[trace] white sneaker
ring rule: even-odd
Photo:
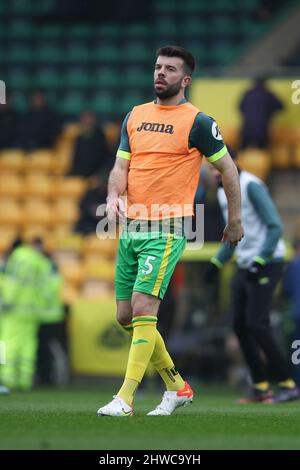
[[[149,416],[166,416],[171,415],[176,408],[183,406],[185,406],[193,401],[193,392],[191,388],[187,382],[185,382],[185,387],[178,391],[168,391],[164,392],[162,400],[160,404],[152,411],[147,414]]]
[[[132,406],[129,406],[125,401],[120,398],[116,396],[113,396],[113,400],[105,406],[100,408],[99,408],[97,412],[98,416],[112,416],[116,417],[131,416],[133,415],[133,411]]]

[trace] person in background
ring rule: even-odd
[[[6,362],[0,371],[2,384],[12,390],[21,390],[26,391],[32,389],[34,382],[38,337],[38,329],[41,322],[46,321],[51,317],[58,318],[61,314],[58,300],[59,292],[59,282],[53,272],[53,266],[49,258],[42,253],[41,242],[38,238],[30,244],[20,243],[8,256],[2,277],[2,320],[1,337],[6,346]]]
[[[85,177],[89,177],[99,173],[104,176],[107,175],[111,165],[110,151],[103,132],[100,126],[98,125],[95,113],[91,111],[84,111],[80,117],[80,133],[76,140],[71,166],[68,174],[72,176],[76,175]]]
[[[6,104],[1,104],[0,109],[0,130],[1,128],[0,137],[0,149],[12,148],[15,137],[16,123],[17,125],[18,115],[11,105],[11,99],[10,95],[6,95]]]
[[[57,137],[60,131],[61,125],[61,120],[59,115],[49,107],[46,95],[43,90],[36,90],[31,97],[31,105],[29,110],[24,114],[20,115],[16,128],[14,147],[21,148],[27,151],[43,148],[51,148],[54,144]]]
[[[269,403],[283,403],[299,398],[300,393],[291,377],[288,365],[274,337],[270,320],[270,315],[273,292],[282,276],[285,247],[282,238],[282,223],[267,189],[263,182],[255,176],[238,168],[240,176],[242,208],[242,218],[245,229],[245,235],[242,241],[237,247],[230,247],[228,243],[224,243],[216,254],[212,257],[206,273],[206,283],[214,282],[219,271],[235,252],[237,265],[232,284],[232,304],[234,321],[233,326],[247,365],[250,371],[252,382],[251,393],[246,397],[239,400],[240,403],[262,402]],[[210,168],[219,184],[218,193],[218,199],[225,221],[227,216],[227,203],[224,190],[220,181],[220,174],[212,167]],[[262,352],[265,358],[273,377],[278,384],[278,391],[274,396],[270,385],[265,362],[262,357]]]
[[[91,233],[95,233],[96,227],[100,219],[96,214],[97,207],[101,204],[106,204],[107,188],[107,182],[104,178],[99,175],[94,179],[95,183],[93,187],[89,188],[82,198],[79,205],[80,209],[80,214],[79,219],[76,223],[74,227],[74,231],[81,234],[86,235]]]
[[[267,148],[269,143],[269,126],[272,118],[275,113],[283,109],[283,104],[267,87],[264,78],[258,78],[253,87],[246,91],[241,100],[239,106],[242,116],[243,122],[241,130],[241,148],[253,147],[263,149]]]

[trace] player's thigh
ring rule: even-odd
[[[177,237],[172,234],[165,234],[159,238],[147,240],[141,243],[140,249],[138,249],[138,271],[136,280],[133,288],[134,292],[138,292],[151,295],[160,299],[163,299],[165,293],[176,265],[180,258],[184,250],[186,243],[186,239],[183,237]],[[139,244],[137,240],[135,244]]]
[[[136,278],[138,270],[138,261],[137,257],[132,248],[132,242],[129,238],[125,239],[121,238],[119,242],[118,253],[116,265],[115,281],[116,295],[116,300],[131,300],[132,292],[133,288]]]

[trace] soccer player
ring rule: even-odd
[[[225,243],[211,260],[211,263],[206,273],[206,279],[212,282],[216,274],[231,257],[235,251],[237,262],[237,268],[233,278],[232,287],[232,300],[234,320],[234,330],[237,336],[246,362],[249,368],[253,384],[249,396],[239,400],[240,403],[262,402],[271,403],[282,403],[299,398],[299,391],[290,376],[287,364],[273,336],[270,320],[270,312],[273,292],[282,275],[285,250],[284,243],[281,238],[282,228],[280,217],[274,205],[267,188],[261,180],[248,172],[239,170],[242,202],[242,217],[245,230],[245,236],[240,244],[236,248]],[[225,220],[227,219],[227,203],[224,188],[220,183],[218,190],[218,198]],[[264,355],[274,380],[278,383],[278,392],[274,395],[271,389],[265,364],[262,354]],[[214,168],[210,169],[218,181],[221,175]]]
[[[193,391],[175,368],[174,364],[156,327],[158,307],[163,297],[176,264],[180,258],[186,243],[185,235],[175,237],[173,229],[178,221],[193,214],[193,202],[199,178],[202,154],[220,171],[228,200],[228,221],[222,238],[235,246],[243,235],[240,210],[240,194],[238,173],[224,143],[214,120],[206,115],[186,100],[184,92],[190,83],[195,64],[194,58],[189,52],[178,46],[166,46],[158,50],[154,73],[154,87],[156,100],[133,108],[127,115],[122,126],[121,139],[115,164],[110,174],[108,186],[107,207],[108,220],[113,220],[123,213],[119,197],[127,190],[126,222],[143,221],[140,232],[134,233],[127,231],[120,239],[116,271],[117,320],[124,329],[131,332],[132,339],[124,382],[112,401],[98,410],[98,415],[111,416],[128,416],[133,414],[133,401],[134,395],[150,361],[165,382],[166,388],[161,403],[147,415],[170,415],[178,407],[188,404],[193,398]],[[148,230],[154,219],[160,222],[155,238]],[[165,221],[170,222],[170,229],[166,234],[163,227]]]

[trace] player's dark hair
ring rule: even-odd
[[[178,57],[182,59],[184,63],[184,67],[187,74],[192,75],[193,72],[195,68],[195,60],[193,56],[190,52],[179,46],[169,45],[168,46],[164,46],[158,49],[156,53],[156,56],[174,57]]]

